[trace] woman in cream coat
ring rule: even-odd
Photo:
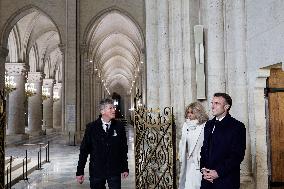
[[[204,134],[203,130],[204,130],[205,123],[208,119],[208,116],[205,111],[203,106],[199,102],[195,102],[188,105],[186,109],[185,114],[186,121],[183,125],[182,131],[182,135],[179,146],[179,159],[181,163],[180,176],[179,185],[179,189],[199,189],[201,185],[202,174],[201,174],[199,165],[201,148],[203,144]]]

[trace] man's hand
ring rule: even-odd
[[[123,172],[122,174],[121,172],[121,176],[123,179],[127,178],[129,173],[127,172]]]
[[[77,181],[80,185],[81,184],[84,182],[84,175],[79,175],[81,176],[76,176]]]
[[[212,170],[205,168],[200,169],[202,170],[203,178],[208,181],[212,183],[213,183],[213,180],[218,178],[219,177],[218,173],[214,170]]]
[[[219,176],[217,172],[215,171],[217,170],[211,170],[210,169],[209,174],[213,180],[218,178]]]

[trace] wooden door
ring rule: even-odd
[[[268,80],[268,92],[269,120],[270,142],[270,149],[271,155],[270,153],[271,165],[271,182],[280,184],[280,185],[284,184],[284,72],[280,69],[271,69],[271,74]]]

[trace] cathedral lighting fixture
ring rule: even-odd
[[[42,87],[42,99],[44,100],[48,100],[46,99],[50,98],[50,93],[48,88],[44,87]]]
[[[27,97],[30,97],[36,94],[36,91],[34,83],[25,83],[25,93]]]
[[[8,94],[15,90],[16,90],[16,83],[14,81],[14,76],[8,76],[6,72],[5,74],[5,92]]]
[[[55,102],[60,100],[60,97],[58,91],[54,91],[53,98],[54,103]]]

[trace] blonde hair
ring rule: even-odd
[[[204,108],[201,103],[197,102],[194,102],[190,104],[186,107],[185,114],[185,118],[187,118],[187,114],[190,109],[196,117],[199,123],[199,124],[203,124],[204,122],[208,121],[209,118]]]

